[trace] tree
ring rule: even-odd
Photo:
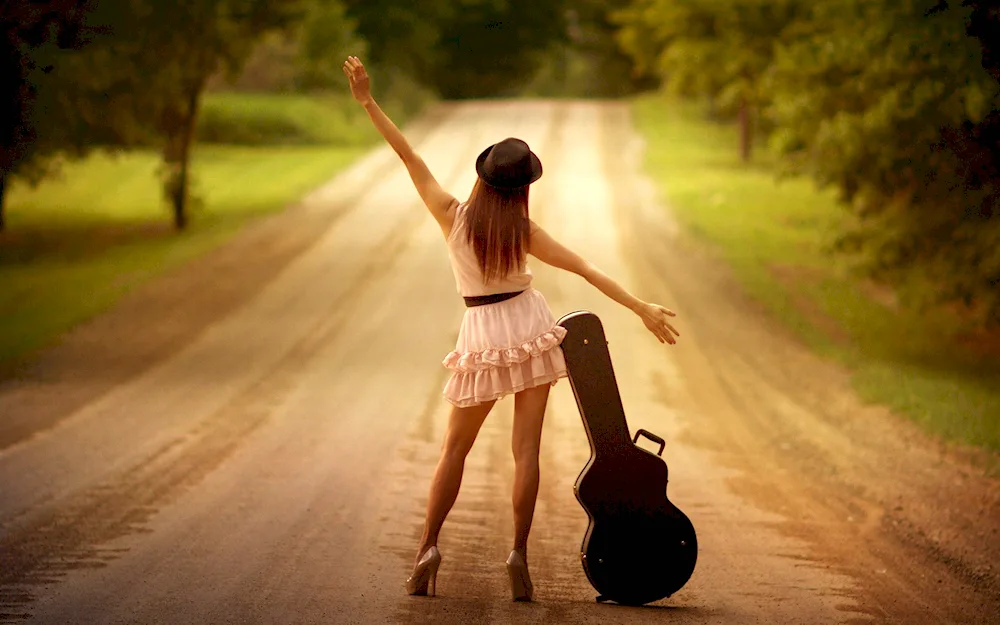
[[[835,4],[817,3],[811,15],[779,49],[768,82],[774,98],[769,113],[775,124],[774,145],[785,155],[792,171],[811,174],[820,184],[835,186],[851,211],[852,223],[840,240],[840,248],[858,254],[861,269],[876,279],[900,285],[902,292],[922,301],[959,301],[978,304],[984,320],[1000,320],[1000,257],[996,243],[1000,236],[1000,218],[996,208],[1000,196],[999,99],[996,77],[997,17],[980,4],[918,0],[845,0]],[[992,54],[993,77],[984,65],[983,44]],[[981,41],[969,36],[970,31],[982,37]]]
[[[46,131],[36,107],[39,96],[39,85],[57,68],[60,50],[74,50],[86,46],[98,32],[87,26],[86,17],[93,4],[93,0],[52,0],[48,2],[21,3],[13,2],[0,4],[0,30],[3,34],[0,44],[0,91],[6,95],[0,117],[0,232],[5,228],[4,198],[8,179],[19,174],[32,181],[37,181],[45,170],[45,158],[58,150],[84,151],[92,138],[86,130],[69,136]],[[63,112],[78,118],[72,109]]]
[[[422,75],[422,79],[445,98],[470,98],[512,95],[529,82],[544,61],[553,43],[563,40],[566,34],[564,0],[481,0],[458,6],[442,24],[434,62]]]
[[[711,101],[715,113],[738,116],[740,124],[740,152],[743,160],[749,160],[753,143],[752,126],[757,111],[768,102],[769,96],[761,87],[761,80],[771,64],[774,48],[786,29],[804,14],[809,4],[801,0],[715,0],[711,2],[696,0],[639,0],[615,14],[614,21],[621,26],[619,41],[634,60],[640,73],[658,73],[665,77],[668,89],[682,95],[703,97]]]
[[[301,26],[289,35],[296,41],[298,50],[298,68],[295,87],[306,90],[317,89],[346,88],[342,68],[343,62],[348,55],[365,56],[367,52],[367,44],[357,33],[358,23],[347,15],[346,7],[341,0],[320,0],[310,7]]]
[[[436,63],[438,43],[443,22],[452,13],[446,2],[429,2],[419,5],[415,2],[398,2],[391,0],[344,0],[348,16],[356,21],[358,33],[369,44],[369,59],[367,64],[380,69],[392,68],[414,77],[421,77]],[[474,4],[480,0],[472,0]]]
[[[183,230],[188,220],[190,178],[190,157],[201,97],[210,77],[219,69],[235,74],[250,55],[256,42],[266,33],[291,26],[306,15],[307,4],[301,0],[147,0],[149,9],[144,15],[147,27],[126,40],[131,52],[126,61],[137,73],[147,75],[146,89],[151,87],[160,98],[158,129],[163,139],[164,191],[172,207],[176,227]]]
[[[371,61],[380,68],[390,67],[412,76],[446,98],[487,97],[512,93],[529,82],[543,62],[551,45],[565,37],[565,0],[466,0],[462,2],[402,3],[389,0],[345,0],[349,15],[357,20],[359,33],[370,44]]]
[[[304,92],[333,90],[349,92],[341,69],[344,59],[349,55],[366,56],[367,43],[356,34],[356,23],[346,15],[344,4],[339,0],[315,0],[307,4],[302,20],[293,26],[269,33],[260,39],[236,76],[231,72],[221,71],[210,79],[208,89],[283,92]]]
[[[209,77],[219,69],[237,71],[258,39],[269,31],[288,27],[304,16],[307,0],[110,0],[73,2],[53,0],[47,3],[5,3],[0,18],[7,27],[5,64],[16,71],[3,73],[16,96],[10,124],[3,126],[0,186],[14,172],[35,182],[47,171],[47,156],[58,154],[81,156],[96,148],[148,146],[160,143],[165,164],[164,191],[172,206],[176,227],[185,228],[188,217],[191,148],[200,98]]]
[[[593,97],[617,97],[631,94],[659,85],[659,75],[643,75],[633,71],[633,61],[619,43],[617,37],[618,25],[612,20],[618,12],[630,5],[632,0],[576,0],[571,3],[567,14],[568,22],[567,53],[582,59],[582,69],[585,73],[575,95]]]
[[[636,0],[615,16],[622,27],[619,38],[641,72],[662,74],[669,88],[682,95],[706,97],[725,113],[756,111],[789,172],[809,174],[821,185],[836,187],[850,212],[850,222],[840,236],[838,248],[856,255],[861,270],[875,279],[892,284],[913,301],[933,302],[956,301],[974,307],[984,322],[1000,323],[1000,151],[1000,17],[993,3],[982,0],[843,0],[822,2],[743,0]],[[743,154],[749,155],[748,124],[742,116]]]

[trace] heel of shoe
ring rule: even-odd
[[[533,589],[527,567],[526,562],[516,550],[511,552],[506,563],[511,586],[512,597],[514,601],[532,601]]]
[[[406,582],[407,594],[419,596],[436,596],[436,578],[441,559],[440,551],[433,545],[423,555]]]
[[[436,596],[436,580],[439,563],[439,560],[433,564],[430,570],[430,574],[428,584],[428,596],[432,597]]]
[[[428,596],[432,597],[436,596],[436,580],[441,558],[439,554],[438,556],[432,563],[429,569],[428,590]]]

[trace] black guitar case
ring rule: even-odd
[[[591,457],[577,479],[574,490],[577,499],[588,515],[589,524],[581,546],[582,565],[587,578],[599,594],[597,601],[611,601],[626,605],[643,605],[672,595],[691,578],[697,559],[697,539],[692,523],[667,497],[668,468],[661,456],[665,446],[664,440],[640,428],[631,439],[615,377],[603,327],[598,317],[586,310],[565,315],[557,323],[568,331],[562,343],[570,381],[591,447]],[[640,434],[660,445],[657,454],[644,450],[636,444]]]

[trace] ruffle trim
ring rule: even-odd
[[[523,363],[532,357],[536,357],[560,345],[568,330],[555,324],[551,329],[536,337],[517,346],[502,348],[492,348],[477,352],[464,352],[452,351],[444,358],[443,363],[446,368],[459,373],[470,373],[483,371],[492,368],[504,368]]]
[[[446,399],[452,404],[460,408],[474,406],[490,401],[502,399],[506,396],[520,392],[528,388],[531,388],[547,384],[554,387],[561,378],[567,377],[566,370],[554,372],[521,384],[516,385],[509,389],[497,390],[491,393],[480,396],[453,398],[448,395],[447,388],[444,394]]]

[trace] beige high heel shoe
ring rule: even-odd
[[[518,551],[512,550],[506,562],[508,573],[510,578],[512,597],[514,601],[532,601],[533,588],[527,566],[525,560]]]
[[[436,577],[441,560],[441,555],[436,546],[431,546],[422,556],[415,567],[411,575],[406,581],[406,588],[409,595],[428,596],[435,596],[436,590]]]

